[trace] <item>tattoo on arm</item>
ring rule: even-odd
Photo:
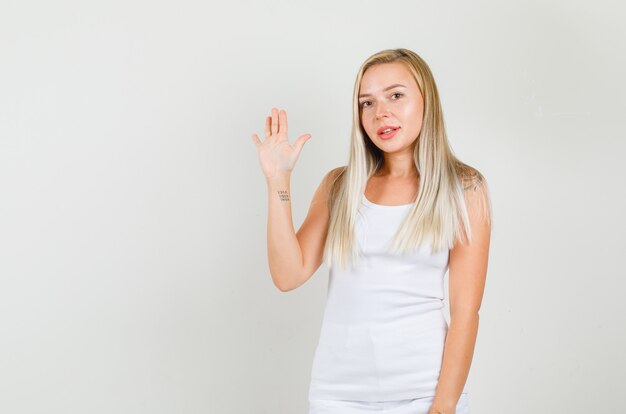
[[[281,201],[289,201],[289,196],[288,191],[282,190],[278,190],[278,194]]]
[[[464,190],[471,190],[475,192],[479,189],[482,184],[482,178],[478,176],[472,178],[468,185],[464,187]]]
[[[475,192],[480,188],[483,182],[483,176],[474,169],[468,169],[470,168],[464,170],[463,179],[464,191],[471,190]]]

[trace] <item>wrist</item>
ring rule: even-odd
[[[267,185],[271,188],[276,187],[288,187],[290,184],[290,175],[279,175],[281,176],[276,176],[271,178],[267,178],[266,181]]]
[[[266,180],[268,183],[277,182],[289,181],[290,179],[291,173],[289,172],[282,172],[270,177],[266,177]]]

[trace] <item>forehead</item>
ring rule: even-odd
[[[389,63],[377,64],[367,69],[363,74],[360,85],[360,94],[369,94],[376,93],[393,84],[401,84],[411,89],[419,88],[412,74],[403,62],[393,62]]]

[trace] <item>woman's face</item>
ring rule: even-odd
[[[362,77],[359,95],[359,109],[362,126],[373,143],[384,152],[394,152],[404,149],[413,147],[421,130],[423,118],[423,97],[413,76],[403,62],[394,62],[392,63],[376,64],[366,70]],[[396,130],[385,134],[382,130],[389,127]]]

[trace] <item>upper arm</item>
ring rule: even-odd
[[[471,242],[464,237],[462,243],[459,239],[450,251],[449,264],[449,299],[451,320],[455,316],[471,315],[478,314],[481,304],[486,280],[491,230],[491,206],[487,184],[483,176],[479,175],[473,177],[465,187],[465,201],[468,213],[469,224],[471,229]]]
[[[304,283],[317,271],[323,260],[323,252],[328,230],[330,219],[330,213],[328,205],[332,185],[343,168],[339,167],[330,171],[324,176],[313,197],[306,217],[296,234],[302,254],[303,268],[303,272],[299,285]]]

